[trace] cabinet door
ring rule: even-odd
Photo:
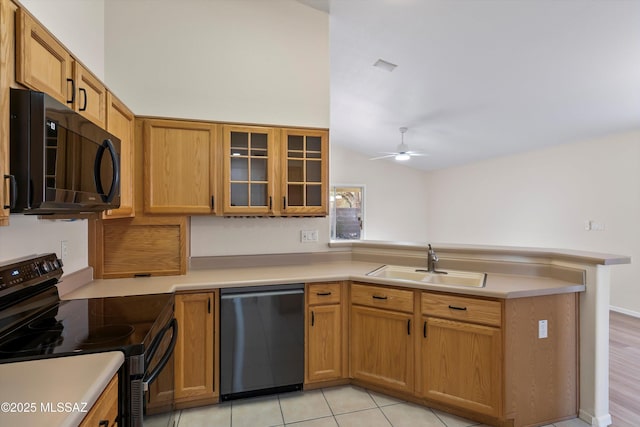
[[[143,147],[144,165],[144,213],[207,214],[214,212],[215,180],[214,160],[215,154],[216,126],[212,124],[170,120],[145,120],[144,125]]]
[[[9,87],[13,84],[15,78],[14,65],[15,50],[14,47],[15,19],[14,17],[16,6],[13,2],[3,1],[0,4],[0,112],[0,181],[0,226],[9,225],[10,206],[11,201],[10,184],[10,178],[8,175],[10,172],[9,153],[10,135],[9,131],[10,125],[9,109],[10,101],[10,92]]]
[[[423,317],[421,354],[422,372],[422,390],[425,398],[492,416],[499,416],[502,399],[502,383],[501,330],[497,328],[429,317]]]
[[[102,82],[97,78],[88,70],[78,62],[74,62],[73,65],[75,88],[76,93],[74,98],[73,109],[102,128],[106,128],[106,118],[107,92]]]
[[[62,103],[72,105],[73,101],[72,58],[66,49],[23,9],[19,8],[16,14],[16,80],[30,88],[47,93]]]
[[[118,375],[116,374],[111,380],[92,407],[86,415],[78,427],[113,426],[117,426],[118,410]]]
[[[133,172],[134,158],[134,122],[135,116],[125,105],[109,92],[107,92],[107,108],[106,127],[107,131],[120,139],[121,143],[120,166],[120,208],[104,212],[103,219],[129,217],[134,216]]]
[[[275,153],[274,138],[274,132],[273,128],[223,125],[224,189],[224,214],[257,215],[268,215],[273,212],[274,196],[274,169],[273,165]]]
[[[283,175],[282,182],[283,206],[282,215],[304,215],[327,216],[328,188],[328,131],[284,129],[281,137],[282,143],[280,152],[281,158],[281,166]]]
[[[357,306],[351,306],[351,373],[354,379],[358,379],[382,386],[402,391],[413,392],[414,337],[412,335],[411,315],[397,312]]]
[[[178,322],[178,337],[175,352],[175,399],[183,401],[202,399],[214,396],[214,362],[214,339],[214,292],[192,294],[178,294],[175,298],[175,316]]]
[[[338,304],[322,305],[309,307],[307,318],[308,325],[307,348],[307,382],[322,381],[327,380],[338,379],[342,377],[342,335],[341,306]]]

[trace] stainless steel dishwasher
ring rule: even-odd
[[[221,289],[220,326],[220,377],[221,401],[266,394],[277,393],[302,389],[304,377],[304,284],[263,286]]]

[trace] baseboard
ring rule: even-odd
[[[612,425],[612,419],[610,414],[603,415],[599,417],[596,417],[589,413],[583,410],[579,410],[579,418],[581,419],[593,427],[606,427]]]
[[[610,310],[616,312],[638,318],[640,318],[640,312],[638,312],[614,306],[610,306]]]

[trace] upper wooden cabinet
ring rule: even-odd
[[[16,80],[29,88],[44,92],[78,112],[101,127],[105,127],[106,115],[106,90],[103,83],[77,61],[73,57],[67,49],[60,43],[39,23],[23,9],[19,8],[16,13]]]
[[[15,76],[14,67],[15,35],[15,11],[17,6],[12,1],[1,1],[0,4],[0,180],[0,226],[9,224],[9,220],[11,197],[10,188],[11,184],[9,175],[10,171],[9,152],[10,138],[9,129],[10,131],[9,102],[10,92],[9,88],[13,85]]]
[[[73,66],[73,59],[65,47],[56,40],[49,32],[27,13],[24,9],[20,8],[16,13],[16,77],[17,81],[33,89],[45,92],[60,102],[71,106],[73,102],[72,80]]]
[[[78,62],[73,62],[73,78],[75,93],[73,97],[73,109],[77,111],[86,118],[92,121],[96,124],[104,128],[106,127],[107,95],[107,90],[100,80]]]
[[[107,131],[120,139],[121,143],[120,158],[120,208],[111,210],[104,213],[103,219],[129,217],[134,216],[134,184],[133,180],[134,164],[134,142],[135,116],[127,107],[110,92],[107,92],[106,96],[107,104],[106,127]]]
[[[189,121],[144,119],[143,130],[144,213],[179,214],[209,214],[215,212],[217,139],[216,135],[217,125],[213,124]]]
[[[223,204],[223,215],[269,215],[273,213],[274,195],[274,160],[276,155],[275,132],[273,128],[246,126],[223,125],[223,169],[224,173]]]
[[[281,214],[286,215],[312,215],[327,216],[328,188],[328,131],[318,130],[283,129],[281,136],[281,150],[280,155],[281,159],[283,204]]]

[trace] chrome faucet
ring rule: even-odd
[[[439,260],[438,256],[437,255],[430,244],[428,245],[427,260],[427,272],[436,272],[435,265]]]

